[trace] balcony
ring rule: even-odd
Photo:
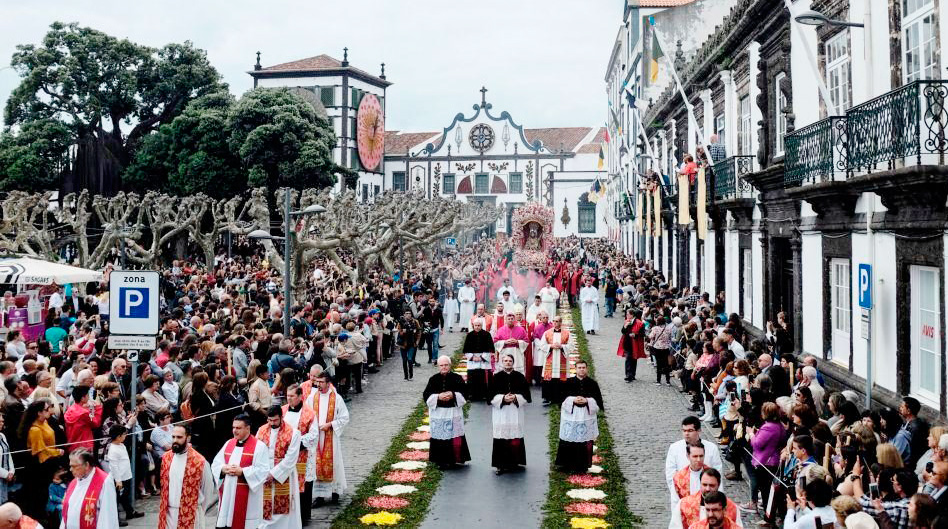
[[[853,176],[917,165],[944,165],[948,145],[946,130],[948,123],[948,80],[927,80],[913,82],[849,109],[844,116],[830,117],[788,134],[785,140],[785,188],[835,181],[844,181]]]
[[[794,187],[802,185],[838,180],[845,180],[847,173],[847,118],[843,116],[833,116],[789,133],[785,140],[785,187]]]
[[[879,170],[893,170],[900,166],[917,165],[944,165],[948,141],[945,134],[948,123],[948,110],[945,105],[948,98],[948,81],[932,80],[928,81],[916,81],[852,108],[847,113],[847,134],[852,140],[849,146],[848,169],[853,173],[869,173]]]
[[[753,198],[753,188],[744,178],[753,172],[755,156],[749,155],[739,155],[730,157],[712,166],[714,177],[714,195],[716,201]]]

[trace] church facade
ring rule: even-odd
[[[503,208],[504,214],[494,227],[493,232],[510,235],[513,212],[522,205],[533,200],[555,209],[554,236],[604,237],[608,235],[608,225],[611,214],[604,198],[606,172],[599,169],[599,154],[605,131],[598,127],[575,127],[532,129],[523,128],[507,110],[497,112],[487,100],[487,89],[481,88],[481,101],[473,105],[471,111],[457,113],[440,132],[412,132],[388,131],[386,138],[384,188],[400,191],[421,191],[427,197],[438,195],[466,201],[486,203]]]
[[[254,79],[254,87],[288,87],[314,105],[319,113],[331,121],[337,138],[333,161],[358,173],[355,189],[361,201],[370,201],[384,191],[421,192],[428,198],[438,195],[459,200],[492,204],[504,209],[504,215],[491,229],[491,234],[510,234],[513,212],[520,206],[534,200],[555,209],[554,236],[609,237],[615,214],[610,207],[606,190],[606,172],[600,162],[606,131],[601,127],[524,128],[508,110],[497,112],[487,100],[487,88],[481,88],[480,102],[440,124],[442,131],[418,132],[386,130],[386,90],[393,84],[386,79],[383,62],[378,77],[349,64],[347,48],[341,60],[322,55],[265,67],[260,64],[259,53],[253,70],[247,73]]]

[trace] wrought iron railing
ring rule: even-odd
[[[843,180],[852,175],[912,165],[944,165],[948,146],[948,80],[922,80],[913,82],[849,109],[844,117],[831,117],[790,133],[785,140],[785,186],[790,187],[834,180]]]
[[[785,186],[789,187],[841,179],[845,179],[847,172],[847,118],[843,116],[833,116],[789,133],[785,140]]]
[[[901,165],[943,164],[948,146],[946,131],[948,124],[948,80],[920,80],[908,84],[852,108],[847,113],[848,122],[847,133],[851,139],[849,147],[849,169],[853,172],[872,172],[881,168],[891,170]]]
[[[743,178],[754,171],[754,155],[739,155],[730,157],[713,165],[712,169],[714,173],[715,191],[714,195],[716,200],[725,200],[737,198],[751,198],[752,186]]]

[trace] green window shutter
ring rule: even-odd
[[[335,105],[334,96],[334,87],[320,87],[320,99],[322,104],[326,107],[330,107]]]
[[[475,188],[474,192],[477,194],[489,194],[489,175],[484,173],[479,173],[475,175]]]
[[[595,216],[596,212],[596,208],[595,204],[580,204],[578,207],[578,229],[579,233],[596,233],[596,220]]]
[[[509,193],[523,193],[523,177],[522,173],[518,172],[514,172],[509,174],[509,184],[508,188]]]
[[[456,194],[455,174],[445,174],[443,178],[443,194],[453,195]]]
[[[405,191],[405,172],[393,172],[393,190],[398,191]]]

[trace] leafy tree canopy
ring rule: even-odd
[[[329,122],[317,114],[312,106],[285,88],[258,88],[245,93],[236,105],[229,126],[231,133],[229,142],[232,152],[238,155],[247,172],[250,186],[264,186],[271,190],[281,187],[291,187],[296,189],[328,187],[336,182],[335,173],[342,172],[332,160],[332,150],[336,142],[336,137]]]
[[[0,190],[39,191],[57,187],[61,169],[68,160],[66,153],[71,141],[70,131],[65,125],[58,121],[43,119],[24,124],[17,134],[6,132],[0,135]]]
[[[209,63],[204,51],[193,47],[190,42],[169,44],[159,49],[144,46],[110,36],[94,29],[55,22],[40,45],[19,45],[10,63],[22,78],[20,85],[14,89],[5,107],[5,119],[8,126],[20,126],[39,121],[54,121],[66,126],[75,141],[92,136],[102,139],[107,135],[110,141],[104,143],[120,167],[124,168],[145,136],[174,119],[193,98],[223,89],[219,73]]]
[[[202,193],[215,198],[229,197],[241,193],[247,186],[246,172],[242,169],[239,158],[231,152],[228,142],[230,135],[228,125],[233,112],[235,100],[226,90],[196,98],[170,123],[164,125],[144,139],[124,177],[126,186],[137,189],[154,189],[177,195],[190,195]]]

